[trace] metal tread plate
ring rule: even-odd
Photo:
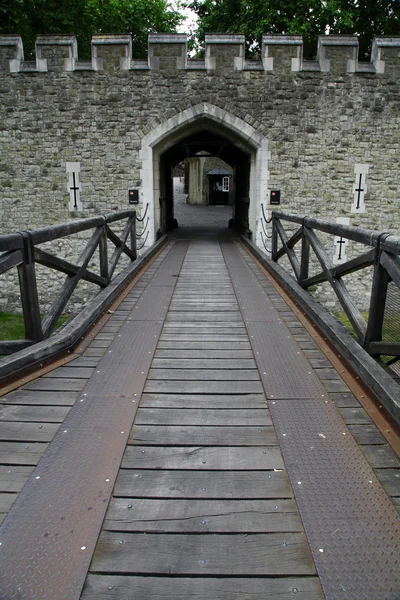
[[[400,600],[400,517],[334,405],[287,327],[284,323],[246,321],[246,325],[269,403],[271,417],[276,430],[288,474],[292,485],[323,589],[327,600]]]
[[[343,421],[332,401],[324,399],[304,399],[299,401],[277,400],[270,403],[271,416],[274,422],[288,472],[325,595],[328,600],[398,600],[400,596],[400,517]]]
[[[78,600],[87,572],[111,494],[145,381],[162,327],[162,322],[130,321],[123,325],[37,466],[0,528],[0,599],[5,600]],[[178,273],[184,257],[183,244],[176,249],[174,245],[166,255],[170,265],[174,262]]]
[[[293,399],[308,398],[322,398],[327,396],[327,392],[287,327],[284,322],[246,322],[247,329],[266,394],[268,399],[277,398]]]

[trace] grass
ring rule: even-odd
[[[25,331],[23,315],[19,314],[0,312],[0,340],[17,340],[25,338]],[[57,323],[56,328],[60,327],[71,315],[62,315],[59,319]]]
[[[387,312],[384,319],[382,335],[382,339],[386,342],[400,342],[400,313],[393,312],[391,313]],[[334,314],[338,319],[349,331],[352,336],[357,337],[351,324],[349,320],[344,312],[338,312]],[[368,321],[369,312],[363,312],[361,313],[364,318],[367,323]]]
[[[357,336],[352,325],[347,316],[344,312],[336,312],[335,315],[338,320],[348,329],[350,333],[353,337],[357,338]],[[361,313],[364,318],[367,323],[369,314],[368,312],[361,312]]]

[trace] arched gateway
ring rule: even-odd
[[[172,178],[172,169],[175,164],[201,150],[209,150],[217,155],[235,169],[235,197],[234,210],[235,226],[240,230],[249,230],[255,240],[258,220],[262,200],[266,198],[268,175],[268,140],[249,124],[223,109],[208,103],[201,103],[178,113],[157,126],[142,139],[140,155],[142,163],[141,175],[142,185],[142,202],[149,202],[150,228],[149,241],[153,242],[158,231],[166,231],[173,217]]]

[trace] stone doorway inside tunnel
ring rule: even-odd
[[[268,168],[268,140],[246,122],[218,107],[206,103],[191,107],[159,124],[142,139],[141,157],[142,163],[142,179],[141,202],[149,204],[150,227],[153,240],[163,233],[179,229],[177,190],[174,197],[174,175],[177,165],[184,164],[186,173],[186,205],[197,206],[204,210],[223,207],[227,211],[225,226],[256,239],[257,222],[261,209],[261,204],[267,196]],[[218,179],[217,174],[222,174],[219,185],[227,190],[227,202],[213,199],[210,189]],[[204,173],[204,166],[209,160],[220,161],[210,168],[211,173]],[[201,177],[203,182],[201,186],[193,184]]]

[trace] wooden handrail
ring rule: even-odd
[[[361,345],[372,355],[387,354],[390,349],[390,356],[400,357],[400,339],[390,343],[383,340],[383,329],[388,286],[391,282],[400,288],[400,237],[389,233],[336,223],[307,216],[294,215],[275,210],[272,213],[272,260],[276,262],[284,256],[288,258],[296,279],[303,289],[325,282],[329,282],[352,326]],[[367,324],[343,280],[343,276],[363,269],[374,265],[368,323]],[[371,248],[361,255],[335,266],[317,235],[317,231],[357,242]],[[320,263],[321,271],[309,277],[310,250]],[[282,222],[294,223],[301,226],[295,233],[287,233]],[[300,257],[296,254],[295,246],[301,241]]]
[[[25,340],[0,341],[0,354],[9,354],[31,345],[49,337],[53,331],[59,317],[64,310],[79,281],[83,279],[104,288],[110,284],[122,254],[127,255],[131,262],[137,260],[137,243],[136,222],[142,220],[137,217],[135,210],[124,210],[102,216],[98,216],[40,228],[33,230],[0,235],[0,275],[16,268],[18,272],[21,300],[25,326]],[[56,298],[42,319],[41,315],[35,265],[40,264],[67,275]],[[48,248],[44,249],[37,247],[41,244],[91,230],[92,234],[74,263],[54,255]],[[89,265],[97,249],[99,252],[99,273],[95,273]],[[110,224],[125,222],[122,233],[118,234],[111,230]],[[111,242],[114,249],[109,258],[108,246]],[[142,230],[147,228],[148,221]]]

